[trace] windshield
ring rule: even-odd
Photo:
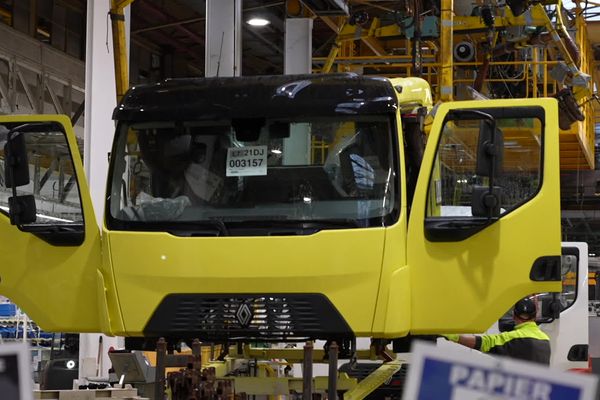
[[[388,117],[354,117],[348,119],[326,118],[297,121],[270,120],[262,118],[227,121],[222,123],[189,121],[153,122],[121,124],[113,154],[108,223],[112,229],[153,229],[168,230],[185,229],[203,223],[218,227],[220,233],[233,233],[221,228],[259,228],[276,224],[313,223],[316,229],[382,226],[393,222],[398,208],[395,181],[392,129]]]

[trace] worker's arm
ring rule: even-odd
[[[486,353],[490,351],[493,347],[502,345],[511,339],[511,332],[502,332],[504,333],[477,336],[475,335],[466,335],[452,334],[442,335],[449,340],[460,344]]]
[[[482,339],[480,336],[470,335],[447,334],[443,336],[449,340],[467,347],[479,350],[481,349],[481,345]]]

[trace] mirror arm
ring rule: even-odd
[[[14,167],[16,163],[14,156],[13,142],[11,140],[13,137],[14,132],[15,134],[15,129],[11,129],[7,135],[7,142],[11,148],[11,152],[10,157],[7,161],[8,161],[10,166],[9,170],[10,176],[10,180],[12,188],[12,194],[15,199],[17,198],[17,193],[16,186],[14,178]],[[17,136],[19,133],[17,131]]]
[[[489,182],[489,189],[488,196],[490,200],[495,202],[497,200],[493,194],[494,181],[495,173],[496,175],[495,166],[496,162],[494,161],[496,156],[495,145],[496,120],[488,114],[491,119],[492,129],[492,133],[490,143],[486,147],[486,152],[490,153],[491,157],[491,162]],[[493,210],[490,206],[488,209],[488,214],[489,218],[493,218],[492,210]]]

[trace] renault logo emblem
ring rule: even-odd
[[[245,303],[239,306],[236,312],[236,317],[241,326],[244,327],[248,326],[251,320],[253,315],[251,310],[249,306]]]

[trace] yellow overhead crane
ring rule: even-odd
[[[576,40],[571,42],[561,13],[557,13],[555,25],[549,18],[543,5],[555,3],[557,8],[561,8],[561,0],[534,4],[523,14],[515,16],[509,7],[505,7],[504,14],[495,17],[492,27],[496,32],[507,27],[544,27],[566,66],[567,83],[573,88],[573,99],[567,107],[579,106],[581,110],[580,121],[574,119],[567,130],[561,125],[561,170],[594,169],[595,110],[589,99],[592,93],[591,72],[594,68],[593,52],[587,38],[586,24],[578,2],[576,7],[575,30]],[[402,29],[396,24],[382,26],[379,18],[374,18],[368,27],[348,23],[346,18],[340,17],[337,21],[327,15],[319,17],[338,34],[320,72],[330,72],[336,60],[346,62],[340,69],[349,71],[351,63],[360,62],[375,66],[385,75],[390,75],[385,71],[398,66],[406,67],[405,76],[413,76],[415,72],[409,54],[402,57],[393,56],[394,61],[388,62],[390,55],[382,41],[395,40],[402,34]],[[441,0],[440,37],[438,45],[432,41],[423,41],[420,50],[428,61],[422,63],[428,72],[425,78],[433,85],[435,99],[442,101],[452,101],[456,84],[468,82],[468,78],[455,78],[456,67],[480,66],[486,62],[482,59],[471,62],[455,62],[453,55],[455,39],[473,32],[480,32],[490,29],[480,16],[454,16],[453,0]],[[135,0],[111,0],[111,10],[117,101],[121,99],[129,87],[129,78],[123,10]],[[530,63],[534,70],[527,73],[527,92],[524,97],[545,97],[555,94],[560,88],[548,77],[558,61],[550,59],[551,51],[546,49],[540,54],[534,50]],[[364,42],[373,56],[355,56],[356,50],[352,43],[357,40]],[[305,13],[306,8],[301,6],[301,1],[287,1],[288,14]],[[510,42],[513,49],[521,49],[532,45],[528,37]],[[524,62],[492,62],[491,65],[501,66],[524,65]],[[412,52],[413,43],[407,39],[404,44],[408,54]],[[579,54],[574,54],[574,43],[580,44]]]
[[[410,40],[400,24],[383,24],[378,17],[362,23],[349,23],[351,18],[338,22],[339,32],[327,57],[313,59],[324,64],[317,72],[344,71],[362,71],[368,68],[375,74],[389,76],[421,76],[433,85],[435,100],[448,102],[455,96],[465,99],[471,96],[463,90],[469,85],[477,88],[484,82],[500,85],[523,85],[525,91],[515,97],[544,97],[556,95],[561,99],[561,158],[561,170],[594,169],[595,113],[591,102],[592,90],[593,52],[587,38],[586,24],[581,7],[577,4],[574,18],[570,23],[575,32],[572,40],[561,12],[557,12],[553,22],[543,6],[554,4],[556,9],[561,9],[561,0],[533,4],[515,16],[508,6],[501,11],[492,7],[492,18],[487,21],[481,16],[454,16],[453,0],[441,0],[440,18],[436,22],[439,29],[439,36],[419,40],[419,62],[414,61],[415,40]],[[491,60],[491,48],[497,53],[508,54],[528,48],[528,59]],[[518,78],[485,76],[489,68],[518,69],[523,72]],[[456,60],[455,48],[464,42],[471,47],[471,58],[467,60]],[[499,32],[518,28],[524,32],[536,30],[535,34],[525,34],[500,41]],[[570,88],[572,95],[566,90],[559,94],[561,88]],[[489,47],[488,54],[482,54],[485,46]],[[340,53],[344,49],[350,49],[344,54]]]
[[[119,103],[126,92],[129,88],[129,75],[125,28],[125,23],[124,8],[132,4],[135,0],[111,0],[110,14],[112,29],[115,76],[116,84],[117,103]]]

